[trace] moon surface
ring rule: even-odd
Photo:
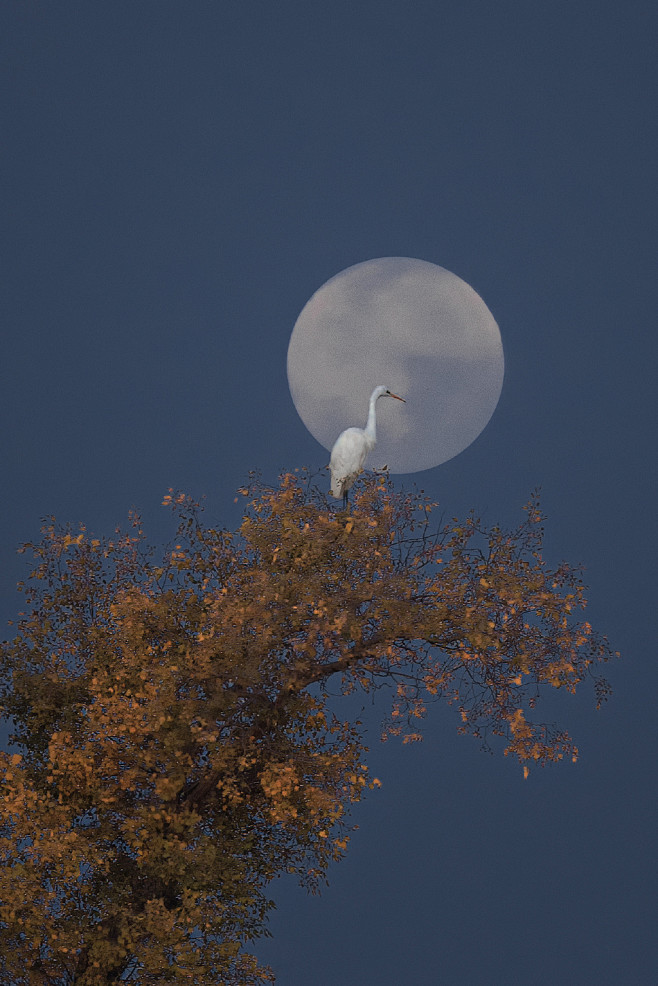
[[[368,468],[388,467],[391,473],[409,473],[432,468],[454,457],[472,443],[489,422],[500,397],[504,373],[504,357],[499,329],[491,313],[477,293],[458,276],[435,264],[412,258],[384,257],[353,265],[330,279],[309,300],[296,321],[289,344],[287,364],[289,386],[296,409],[310,433],[329,451],[344,428],[365,425],[370,394],[381,383],[406,400],[405,404],[382,397],[377,404],[377,444],[367,461]]]

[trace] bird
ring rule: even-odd
[[[366,457],[376,444],[376,401],[384,395],[405,403],[405,399],[391,392],[386,386],[380,385],[375,388],[370,396],[368,417],[365,428],[351,427],[343,431],[337,439],[332,449],[330,462],[331,478],[331,495],[337,499],[343,498],[343,507],[347,508],[349,490],[362,470]]]

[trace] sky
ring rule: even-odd
[[[254,468],[273,484],[283,469],[325,466],[326,453],[300,421],[287,388],[286,353],[294,322],[315,291],[349,265],[385,256],[413,257],[448,268],[478,291],[501,328],[506,376],[498,409],[476,442],[449,463],[394,482],[417,483],[452,517],[476,509],[491,523],[515,524],[533,488],[540,486],[547,520],[546,556],[586,565],[590,620],[623,655],[608,671],[615,694],[598,714],[591,694],[559,697],[554,713],[573,732],[581,760],[533,772],[527,781],[511,759],[482,753],[475,740],[457,735],[457,711],[446,706],[432,708],[422,745],[378,745],[374,708],[370,765],[384,785],[353,813],[358,830],[320,899],[282,880],[274,886],[273,938],[257,948],[284,986],[317,986],[646,984],[658,978],[656,935],[656,453],[656,3],[513,0],[304,2],[28,2],[0,6],[2,324],[0,586],[2,623],[19,608],[13,585],[24,574],[17,544],[36,537],[44,514],[109,534],[136,505],[155,544],[172,534],[161,499],[170,486],[206,498],[207,519],[230,528],[239,520],[233,494]]]

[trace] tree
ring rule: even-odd
[[[274,979],[244,948],[266,930],[268,884],[280,872],[294,873],[313,891],[349,844],[349,807],[378,782],[368,774],[363,727],[332,712],[329,688],[385,692],[389,703],[382,734],[413,742],[429,702],[443,698],[457,709],[460,730],[500,744],[524,766],[578,756],[569,735],[532,719],[537,698],[545,685],[573,692],[584,678],[593,677],[599,703],[609,690],[595,668],[610,656],[609,645],[578,617],[585,604],[580,574],[564,563],[552,569],[541,559],[542,517],[533,497],[517,530],[486,529],[475,516],[435,529],[431,504],[417,493],[396,493],[384,477],[364,482],[350,513],[330,511],[323,496],[306,480],[287,474],[276,490],[252,482],[242,523],[235,535],[203,524],[199,506],[180,493],[165,497],[179,519],[176,541],[159,557],[147,545],[137,516],[127,531],[107,540],[47,521],[40,544],[27,545],[37,559],[13,640],[2,645],[0,708],[12,723],[11,749],[1,755],[0,971],[6,984],[208,983],[249,984]]]

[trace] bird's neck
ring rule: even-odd
[[[373,443],[376,442],[376,398],[372,397],[370,401],[368,419],[364,431],[366,435]]]

